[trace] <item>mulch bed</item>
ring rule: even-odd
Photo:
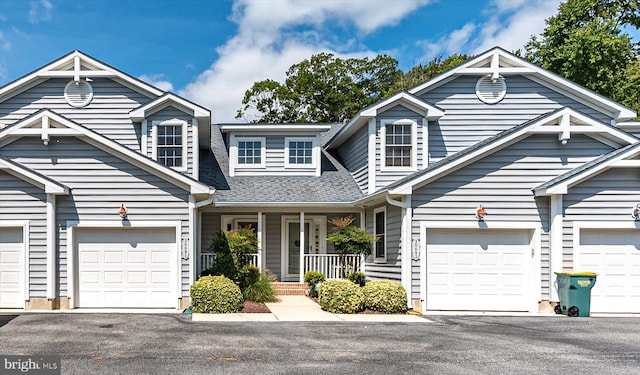
[[[240,313],[269,313],[271,312],[268,307],[264,303],[260,303],[252,301],[245,300],[244,302],[244,306],[242,310],[240,310]]]

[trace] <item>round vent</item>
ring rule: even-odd
[[[93,90],[91,85],[86,81],[70,81],[65,87],[64,92],[64,96],[68,104],[74,107],[84,107],[90,103],[93,97]]]
[[[491,76],[483,76],[477,81],[476,86],[476,94],[479,99],[484,102],[489,104],[493,104],[498,102],[502,100],[505,96],[506,92],[506,84],[504,78],[500,77],[494,80]]]

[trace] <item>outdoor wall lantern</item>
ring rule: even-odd
[[[639,221],[640,219],[640,203],[639,203],[633,208],[632,213],[632,218],[637,221]]]
[[[476,210],[476,214],[475,217],[480,221],[484,221],[484,217],[488,214],[487,213],[483,204],[480,204]]]
[[[126,204],[122,203],[118,212],[119,212],[120,217],[124,220],[127,219],[128,210],[125,205]]]

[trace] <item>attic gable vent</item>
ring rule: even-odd
[[[479,99],[484,102],[490,104],[498,103],[505,97],[506,91],[506,84],[504,78],[500,77],[494,80],[490,75],[488,76],[484,76],[479,79],[476,84],[476,94]]]
[[[74,107],[78,108],[83,107],[89,104],[93,97],[93,91],[92,87],[89,82],[81,80],[79,81],[70,81],[65,87],[64,92],[64,96],[68,104]]]

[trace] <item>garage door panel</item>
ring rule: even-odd
[[[77,238],[77,245],[79,254],[79,287],[78,306],[83,307],[111,307],[115,308],[126,307],[175,307],[178,281],[177,268],[177,253],[175,228],[95,229],[80,229]]]
[[[26,250],[23,241],[23,228],[19,227],[0,227],[0,308],[24,308],[25,300],[25,258]]]
[[[531,254],[531,230],[474,230],[427,229],[427,309],[438,310],[488,310],[525,311],[530,309],[531,303],[529,299],[530,287],[530,274],[532,265]]]
[[[591,292],[591,312],[632,313],[640,313],[640,231],[633,229],[595,229],[585,228],[580,231],[580,245],[574,266],[575,269],[593,271],[598,274],[596,283]]]

